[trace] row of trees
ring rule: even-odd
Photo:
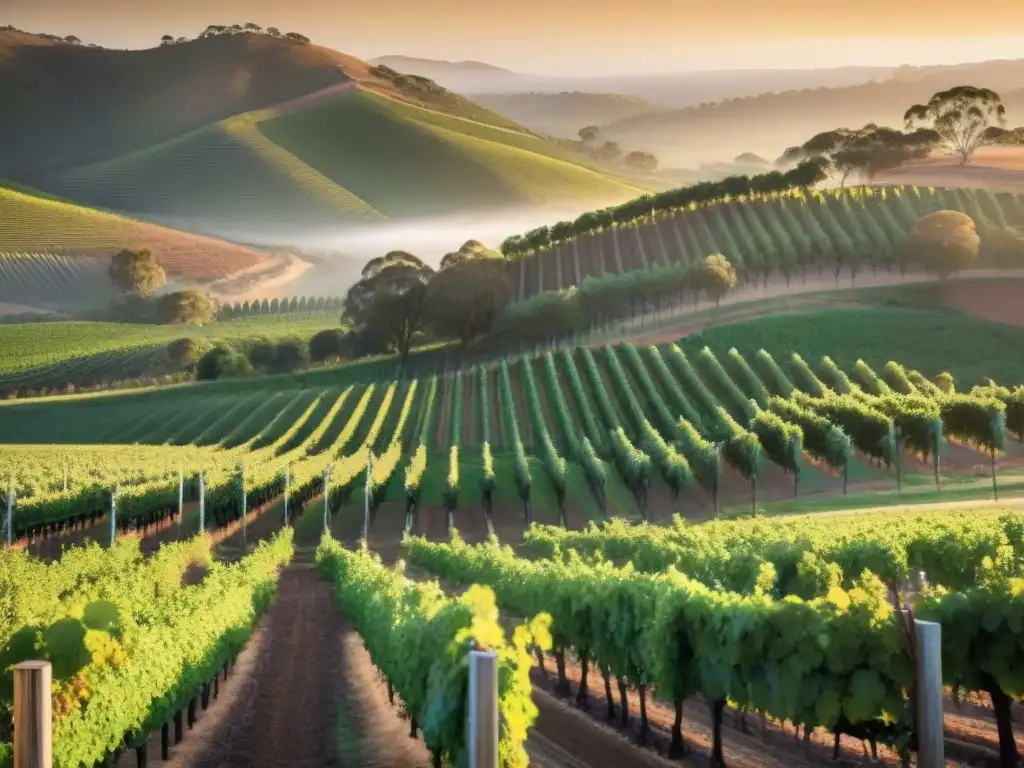
[[[563,221],[551,226],[544,226],[505,239],[499,249],[506,257],[516,258],[538,250],[550,248],[584,235],[595,233],[619,223],[629,222],[639,218],[693,205],[705,205],[721,199],[743,195],[772,194],[797,189],[809,189],[827,178],[821,159],[813,158],[802,162],[786,172],[776,170],[752,176],[734,176],[715,182],[704,182],[651,195],[644,195],[617,206],[584,213],[573,221]]]
[[[222,305],[217,313],[217,319],[222,320],[264,315],[338,312],[343,308],[344,298],[340,296],[330,297],[294,296],[289,297],[238,302]]]
[[[265,29],[254,23],[250,22],[243,25],[235,24],[227,26],[223,25],[209,25],[198,37],[199,39],[224,35],[247,34],[263,34],[271,37],[287,39],[308,44],[311,40],[302,34],[294,32],[283,33],[277,28],[272,26]],[[165,35],[162,41],[170,37]]]
[[[689,295],[696,304],[703,295],[718,303],[739,284],[736,266],[723,254],[713,254],[696,264],[679,264],[586,278],[580,285],[561,291],[546,291],[508,306],[497,319],[493,332],[529,343],[542,343],[572,335],[584,330],[630,319],[652,308],[657,312],[682,305]],[[900,262],[916,263],[944,279],[961,270],[971,267],[979,257],[981,238],[972,217],[957,211],[942,210],[922,217],[907,237]]]

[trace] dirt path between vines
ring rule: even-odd
[[[335,605],[329,583],[317,579],[310,565],[291,565],[282,572],[276,600],[235,665],[218,698],[204,711],[200,710],[196,728],[186,731],[184,742],[171,748],[171,760],[159,763],[170,768],[301,768],[393,766],[405,768],[426,768],[431,762],[423,742],[408,738],[408,726],[387,702],[386,690],[373,667],[359,637]],[[159,757],[159,731],[149,741],[150,758],[155,764]],[[119,768],[135,765],[135,756],[129,752],[118,761]]]

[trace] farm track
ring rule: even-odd
[[[282,570],[276,600],[240,656],[221,695],[206,712],[201,712],[196,728],[172,752],[168,768],[280,768],[287,765],[302,768],[385,766],[416,768],[430,765],[429,755],[422,742],[408,738],[406,725],[388,704],[384,688],[357,633],[334,604],[329,583],[317,579],[310,565],[295,564]],[[149,743],[153,754],[159,754],[159,735]],[[135,757],[126,755],[118,765],[132,766]]]
[[[789,287],[781,277],[773,276],[765,285],[743,287],[723,298],[719,307],[713,308],[710,303],[700,304],[687,303],[659,315],[655,327],[629,327],[628,321],[622,321],[623,330],[610,339],[600,338],[586,342],[591,348],[602,347],[608,343],[632,342],[638,346],[668,343],[699,332],[709,327],[740,322],[765,315],[819,308],[834,308],[859,305],[856,299],[844,300],[842,294],[861,289],[936,284],[935,277],[925,274],[908,274],[904,280],[897,273],[860,274],[855,285],[846,279],[837,285],[834,278],[809,276],[805,283],[797,279]],[[952,307],[987,320],[1024,326],[1024,316],[1015,303],[1004,301],[993,307],[991,302],[980,300],[977,294],[987,290],[988,283],[999,285],[990,278],[999,278],[1014,286],[1020,278],[1020,274],[987,269],[971,270],[951,279],[942,296]],[[768,300],[788,298],[786,306],[746,306]],[[987,281],[980,285],[971,285],[970,281],[979,279]]]

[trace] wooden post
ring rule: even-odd
[[[284,502],[284,525],[287,527],[289,523],[289,502],[290,480],[290,463],[286,464]]]
[[[246,500],[245,477],[244,466],[241,471],[241,484],[242,488],[241,501],[242,529],[243,539],[243,554],[247,554],[247,522],[246,517],[247,505]]]
[[[364,499],[364,516],[363,539],[368,544],[368,532],[370,519],[369,508],[370,481],[372,470],[372,454],[368,451]]]
[[[116,542],[116,504],[118,489],[116,485],[111,494],[110,530],[110,546],[113,547]]]
[[[329,464],[324,470],[324,486],[323,490],[324,504],[324,533],[328,532],[330,528],[329,489],[330,471]]]
[[[7,496],[6,521],[6,542],[8,547],[11,547],[13,543],[13,510],[15,494],[12,479]]]
[[[14,768],[52,768],[52,665],[45,661],[26,661],[14,666]]]
[[[943,721],[943,693],[941,643],[941,624],[914,619],[917,686],[917,712],[918,742],[917,765],[921,768],[941,768],[945,767]]]
[[[199,532],[201,533],[205,531],[205,488],[204,473],[200,471],[199,480]]]
[[[499,728],[498,705],[498,678],[497,655],[492,652],[485,652],[472,650],[470,655],[468,705],[469,721],[469,768],[498,768],[498,750]]]

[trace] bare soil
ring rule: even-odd
[[[198,723],[181,744],[172,747],[168,768],[276,768],[296,766],[300,768],[395,766],[418,768],[431,765],[423,742],[408,738],[408,727],[388,703],[385,686],[379,678],[360,639],[334,603],[329,584],[316,578],[310,565],[293,565],[282,571],[277,599],[246,647],[210,708],[199,713]],[[149,754],[155,759],[159,754],[159,731],[149,740]],[[134,764],[134,755],[126,754],[118,764],[126,768]]]
[[[909,164],[883,174],[877,180],[882,183],[920,185],[925,186],[983,188],[995,191],[1016,192],[1024,191],[1024,147],[987,147],[978,150],[967,164],[961,165],[958,157],[935,156],[914,164]]]
[[[1024,280],[1008,278],[1001,281],[989,281],[978,283],[951,282],[942,286],[938,290],[940,298],[949,306],[991,322],[1001,323],[1018,327],[1024,327]]]

